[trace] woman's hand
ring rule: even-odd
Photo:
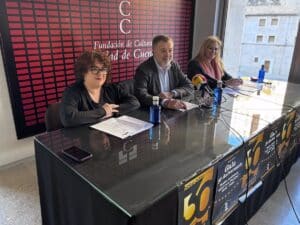
[[[106,113],[105,117],[110,117],[112,116],[114,112],[120,112],[116,109],[120,106],[115,104],[110,104],[106,103],[102,106]]]
[[[232,79],[225,81],[225,85],[227,86],[236,87],[243,84],[243,80],[238,78],[232,78]]]

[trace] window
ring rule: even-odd
[[[272,18],[271,21],[271,25],[274,26],[278,25],[278,19],[276,18]]]
[[[263,36],[261,35],[257,35],[256,37],[256,41],[257,43],[261,43],[263,40]]]
[[[269,72],[270,68],[270,63],[272,63],[268,60],[267,59],[264,63],[266,73],[267,72]]]
[[[291,14],[289,9],[297,9],[299,13],[299,0],[288,0],[290,1],[280,0],[281,4],[277,4],[278,0],[275,5],[275,0],[247,0],[243,1],[239,0],[228,0],[228,7],[224,39],[223,56],[224,64],[228,73],[238,76],[252,76],[256,74],[262,64],[267,60],[266,65],[269,69],[267,78],[277,80],[288,80],[294,52],[299,52],[295,50],[295,39],[297,35],[299,20],[299,14]]]
[[[266,19],[259,19],[259,26],[265,26],[266,23]]]
[[[275,36],[269,36],[268,39],[268,43],[274,43],[275,41]]]

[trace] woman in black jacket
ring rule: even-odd
[[[188,76],[190,80],[196,75],[200,74],[205,76],[207,80],[208,85],[213,89],[217,86],[217,81],[222,81],[224,85],[233,86],[237,86],[242,84],[242,80],[233,78],[225,71],[223,63],[220,54],[222,43],[218,37],[214,36],[210,36],[205,39],[200,48],[199,52],[196,57],[189,62],[188,67]]]
[[[105,53],[97,51],[85,51],[78,59],[75,65],[75,72],[77,80],[78,81],[64,91],[60,111],[60,116],[62,124],[66,127],[71,127],[85,124],[89,124],[98,122],[103,118],[110,117],[115,113],[123,113],[137,109],[140,105],[137,99],[115,84],[107,84],[107,80],[109,80],[111,66],[109,58]]]

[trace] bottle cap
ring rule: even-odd
[[[218,80],[217,83],[217,87],[222,87],[223,82],[221,81],[223,80]]]
[[[152,99],[154,101],[159,101],[159,96],[153,96]]]
[[[159,96],[154,96],[153,95],[152,100],[153,105],[158,105],[159,103]]]

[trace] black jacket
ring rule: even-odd
[[[88,93],[83,83],[84,82],[77,82],[66,89],[63,94],[61,107],[60,110],[60,116],[62,124],[66,127],[71,127],[86,124],[95,123],[100,121],[102,117],[106,115],[106,113],[102,106],[102,105],[106,103],[113,104],[117,104],[120,106],[118,109],[120,113],[125,113],[137,109],[140,105],[138,101],[134,96],[129,94],[122,89],[116,84],[104,84],[101,90],[100,102],[98,103],[93,102]]]
[[[152,96],[158,96],[161,90],[158,71],[153,57],[151,57],[137,67],[135,75],[134,80],[135,95],[143,106],[148,106],[152,105]],[[171,63],[171,67],[169,71],[169,80],[170,90],[174,90],[178,93],[178,97],[183,97],[189,95],[193,93],[193,87],[190,80],[187,77],[181,70],[178,64],[172,61]]]
[[[197,75],[195,74],[200,74],[204,75],[207,79],[207,82],[210,88],[214,89],[217,85],[217,80],[212,78],[207,74],[206,74],[201,66],[197,60],[194,59],[190,61],[188,65],[188,72],[187,74],[189,79],[192,80],[193,76]],[[222,81],[224,81],[232,79],[232,78],[228,73],[224,72],[224,74],[222,77]]]

